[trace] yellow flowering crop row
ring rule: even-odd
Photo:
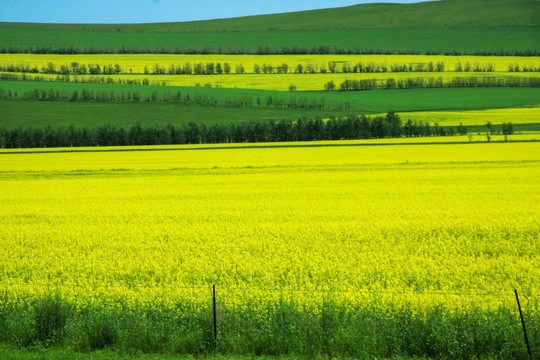
[[[442,126],[455,126],[461,123],[464,125],[485,125],[488,121],[494,124],[499,124],[503,122],[512,122],[513,124],[528,123],[540,123],[540,107],[532,107],[528,108],[520,108],[498,109],[478,110],[456,111],[439,111],[435,112],[429,111],[420,111],[401,113],[403,119],[413,119],[419,122],[427,122],[432,124],[437,123]]]
[[[328,82],[333,81],[337,90],[345,80],[362,80],[373,79],[383,82],[391,78],[396,80],[414,78],[434,79],[436,81],[440,78],[447,81],[457,77],[535,77],[539,73],[521,72],[472,72],[468,73],[460,72],[444,72],[440,73],[418,72],[400,72],[394,73],[388,72],[386,73],[359,73],[291,74],[265,74],[193,75],[155,75],[133,74],[109,75],[72,75],[68,76],[44,74],[25,74],[26,79],[42,79],[48,81],[59,81],[105,83],[109,81],[113,84],[134,82],[142,85],[146,80],[151,85],[179,86],[192,87],[204,86],[230,88],[289,91],[292,84],[296,91],[322,91]],[[5,72],[0,72],[0,74],[8,74]]]
[[[75,304],[172,306],[183,299],[207,308],[210,297],[210,285],[216,284],[221,302],[241,308],[288,298],[312,308],[329,298],[355,306],[373,302],[395,306],[427,307],[441,304],[449,308],[514,306],[513,288],[519,289],[525,305],[538,304],[540,271],[540,192],[540,146],[536,143],[495,143],[487,144],[364,146],[286,147],[281,146],[233,149],[186,148],[182,150],[112,151],[81,153],[0,153],[0,289],[3,301],[25,302],[49,292],[59,291]]]
[[[287,63],[289,70],[300,64],[304,66],[310,65],[324,65],[328,68],[328,63],[335,61],[339,67],[342,63],[349,63],[353,65],[359,62],[366,64],[372,63],[390,66],[395,65],[445,62],[446,70],[454,70],[456,63],[475,65],[487,65],[492,64],[495,72],[506,72],[510,65],[516,65],[536,68],[540,67],[540,60],[536,57],[494,56],[456,56],[434,55],[171,55],[149,54],[133,54],[111,55],[106,54],[92,55],[57,55],[35,54],[0,54],[0,64],[27,64],[41,68],[50,62],[55,63],[58,69],[61,65],[69,65],[74,62],[86,65],[90,64],[111,65],[118,64],[128,73],[130,69],[134,73],[143,73],[146,66],[152,72],[152,66],[157,64],[166,69],[171,65],[183,65],[187,62],[193,65],[197,63],[229,63],[234,74],[237,65],[243,65],[247,73],[253,73],[254,65],[268,64],[275,67]]]

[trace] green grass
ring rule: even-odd
[[[204,49],[214,52],[221,50],[238,50],[253,52],[262,46],[279,49],[283,47],[297,47],[309,50],[315,46],[326,45],[331,48],[374,49],[394,51],[444,51],[457,50],[468,53],[487,50],[512,50],[539,49],[538,39],[540,22],[537,15],[540,11],[540,2],[532,0],[502,0],[490,1],[489,7],[481,0],[448,0],[406,4],[367,4],[332,9],[183,23],[84,25],[62,24],[0,23],[0,48],[16,47],[22,49],[50,48],[55,49],[71,47],[81,50],[92,48],[110,51],[117,51],[124,47],[157,51]]]
[[[5,347],[0,347],[0,358],[7,360],[98,360],[174,360],[192,360],[196,359],[203,360],[244,360],[255,359],[251,356],[235,356],[211,355],[202,357],[184,356],[177,356],[158,354],[138,354],[120,353],[113,351],[99,351],[83,353],[70,350],[37,348],[35,349],[16,349]],[[290,359],[290,357],[284,358],[260,356],[255,358],[259,360],[271,360]]]
[[[540,89],[534,88],[442,88],[438,89],[417,89],[395,90],[380,90],[357,92],[344,92],[337,91],[324,93],[325,98],[329,101],[341,100],[350,102],[355,107],[368,113],[385,112],[392,110],[400,112],[419,110],[429,110],[433,111],[442,110],[453,110],[498,108],[519,107],[538,104],[540,100]]]
[[[112,351],[98,351],[87,353],[82,353],[68,350],[50,349],[45,349],[41,348],[35,349],[14,349],[6,347],[0,347],[0,358],[7,360],[102,360],[174,360],[192,360],[196,359],[201,360],[276,360],[306,359],[303,357],[292,357],[288,356],[284,357],[255,356],[215,355],[211,355],[199,357],[187,356],[177,356],[158,354],[136,354],[120,353]],[[393,360],[408,360],[421,359],[428,360],[425,357],[417,358],[392,357]],[[352,360],[352,358],[344,357],[333,357],[334,360]],[[328,357],[317,357],[316,360],[328,359]]]
[[[144,126],[174,124],[186,124],[192,121],[202,124],[210,125],[223,122],[227,124],[256,120],[277,119],[295,119],[305,116],[313,116],[324,115],[320,111],[310,110],[265,109],[249,108],[229,108],[208,106],[141,103],[137,104],[111,103],[75,103],[24,101],[0,101],[0,111],[4,114],[0,122],[0,127],[13,128],[21,127],[66,126],[73,125],[83,127],[96,127],[108,124],[119,127],[127,128],[139,122]]]

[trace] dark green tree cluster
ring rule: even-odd
[[[118,77],[92,76],[81,78],[67,74],[57,74],[54,81],[59,82],[72,82],[79,83],[102,84],[136,85],[162,85],[164,84],[157,81],[151,81],[147,78],[132,78]],[[0,75],[0,80],[7,80],[38,81],[51,81],[50,77],[45,77],[41,75],[29,75],[25,73],[17,74],[4,73]]]
[[[154,103],[161,103],[205,105],[231,107],[268,108],[301,109],[352,110],[353,106],[348,102],[326,102],[324,98],[319,99],[300,97],[283,97],[269,96],[265,98],[246,96],[234,96],[230,97],[216,96],[211,96],[207,94],[160,91],[155,91],[141,94],[137,91],[133,92],[96,91],[83,89],[79,91],[76,90],[72,92],[52,89],[35,89],[21,94],[0,88],[0,99],[7,100],[61,101],[66,102],[112,102],[135,103],[143,102]]]
[[[457,130],[452,127],[445,127],[439,126],[436,122],[433,126],[427,122],[422,123],[422,122],[413,121],[410,119],[403,125],[403,137],[419,137],[442,136],[454,136]],[[464,128],[466,133],[466,128]]]
[[[493,72],[495,71],[494,66],[492,63],[484,64],[476,63],[472,64],[469,62],[464,63],[466,64],[459,62],[455,64],[454,68],[454,72]]]
[[[112,64],[101,65],[97,64],[80,64],[77,62],[73,62],[69,65],[64,64],[59,66],[49,61],[47,64],[41,67],[40,69],[36,66],[31,67],[27,64],[0,64],[0,71],[8,72],[29,73],[57,74],[68,75],[84,75],[88,74],[93,75],[101,75],[99,74],[107,75],[120,74],[125,72],[119,64],[112,65]]]
[[[505,135],[510,135],[514,133],[514,128],[512,123],[510,122],[503,122],[501,128],[502,134]]]
[[[198,63],[192,64],[187,62],[182,65],[176,64],[171,64],[167,69],[159,64],[152,65],[151,73],[147,66],[145,69],[145,73],[150,73],[154,75],[161,75],[165,74],[174,75],[211,75],[230,74],[232,69],[229,63],[216,63],[212,62],[206,63]]]
[[[312,54],[360,55],[375,54],[381,55],[396,54],[416,54],[437,55],[441,54],[455,56],[467,55],[488,56],[540,56],[540,51],[536,49],[501,49],[497,50],[487,49],[470,50],[456,49],[447,50],[435,49],[424,51],[409,49],[394,50],[386,48],[366,48],[354,47],[342,48],[323,45],[308,47],[296,46],[272,47],[268,46],[252,47],[211,47],[207,46],[197,47],[162,46],[158,47],[130,46],[123,45],[119,47],[84,47],[66,46],[62,47],[46,46],[31,46],[27,47],[13,46],[0,48],[0,53],[12,53],[17,54],[21,53],[44,54],[159,54],[222,54],[233,55],[246,54],[269,55]]]
[[[47,126],[43,128],[34,128],[0,129],[0,148],[22,148],[96,146],[157,145],[180,144],[229,143],[242,143],[360,139],[374,139],[408,137],[452,136],[456,134],[467,135],[467,128],[460,124],[457,129],[409,120],[404,125],[396,113],[390,111],[387,115],[372,118],[351,115],[343,118],[332,118],[325,122],[320,118],[311,119],[303,118],[293,121],[288,120],[261,122],[246,122],[238,124],[216,124],[209,126],[192,122],[182,125],[151,126],[143,127],[139,123],[127,129],[106,125],[95,128],[75,128],[75,126],[54,128]],[[512,123],[502,123],[502,132],[505,136],[514,133]]]
[[[455,77],[448,79],[443,79],[442,77],[434,78],[421,78],[421,77],[397,79],[393,78],[389,78],[385,80],[369,79],[356,80],[348,79],[344,81],[340,84],[339,89],[343,91],[354,91],[384,89],[400,89],[423,88],[444,88],[467,87],[540,87],[540,78],[534,77],[485,77],[471,76],[469,77]],[[324,90],[331,90],[335,88],[331,82],[324,85]]]
[[[520,66],[520,65],[516,63],[514,64],[510,64],[508,67],[508,72],[540,72],[540,66],[528,65]]]
[[[259,122],[254,121],[235,124],[216,124],[209,126],[193,122],[177,126],[173,125],[159,126],[143,126],[139,123],[127,129],[106,125],[94,128],[77,128],[73,126],[53,128],[49,126],[37,128],[0,129],[0,148],[23,148],[97,146],[146,145],[188,144],[226,143],[302,141],[357,139],[372,139],[455,135],[456,130],[426,123],[419,123],[408,120],[404,126],[397,112],[388,112],[386,116],[369,117],[352,115],[341,118],[334,118],[324,121],[320,118],[302,118],[295,121],[287,120]]]
[[[254,64],[253,72],[259,74],[282,74],[291,73],[304,74],[327,73],[372,73],[403,72],[444,72],[449,68],[445,62],[437,62],[398,64],[364,63],[360,62],[356,63],[330,61],[326,64],[317,64],[311,63],[292,66],[284,63],[280,65],[262,64]],[[50,62],[40,69],[36,66],[32,67],[27,64],[16,64],[8,63],[0,64],[0,71],[5,72],[84,75],[88,74],[92,75],[133,74],[132,69],[127,70],[118,65],[80,64],[74,61],[69,65],[58,66]],[[182,64],[170,64],[167,68],[157,63],[151,66],[145,66],[144,74],[161,75],[167,74],[172,75],[216,75],[233,73],[230,63],[194,63],[186,62]],[[490,63],[463,63],[459,62],[454,65],[453,72],[495,72],[494,65]],[[527,66],[521,66],[517,64],[510,64],[508,71],[513,72],[539,72],[540,68],[533,65]],[[239,63],[235,69],[237,74],[245,73],[245,66]]]
[[[487,131],[486,135],[510,135],[514,133],[514,128],[512,123],[510,122],[503,122],[500,127],[494,125],[489,121],[488,120],[485,126],[486,126]]]

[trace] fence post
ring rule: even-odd
[[[524,336],[528,352],[530,360],[532,360],[532,355],[530,346],[528,338],[525,324],[524,319],[521,308],[518,294],[517,289],[513,290],[515,291],[516,300],[517,302],[520,315],[522,327],[523,328]]]
[[[212,287],[212,298],[213,316],[213,320],[214,340],[214,349],[218,348],[217,347],[217,327],[216,308],[216,296],[215,283]]]

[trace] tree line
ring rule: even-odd
[[[94,128],[78,128],[74,126],[54,128],[50,126],[9,129],[0,128],[0,148],[32,148],[55,147],[152,145],[189,144],[273,142],[331,140],[399,138],[407,137],[452,136],[457,134],[466,135],[468,130],[461,124],[458,128],[441,126],[409,120],[404,124],[397,113],[390,111],[384,116],[369,117],[352,115],[345,117],[333,117],[326,121],[319,118],[301,118],[295,121],[283,120],[254,121],[239,123],[205,125],[192,122],[180,125],[152,126],[143,126],[139,123],[127,129],[106,125]],[[512,123],[503,123],[503,131],[504,135],[513,133]],[[491,130],[495,129],[492,125]]]
[[[520,66],[519,64],[515,63],[514,64],[510,64],[508,67],[508,72],[540,72],[540,66],[528,65],[529,66],[525,65]]]
[[[78,83],[101,84],[135,85],[165,85],[166,83],[155,81],[151,81],[147,78],[132,78],[104,76],[91,76],[84,78],[78,78],[77,75],[73,76],[68,74],[66,75],[57,75],[54,79],[49,76],[38,75],[22,73],[23,74],[3,73],[0,76],[0,80],[20,81],[18,80],[27,81],[33,81],[44,82],[53,80],[57,82],[71,82]]]
[[[326,102],[324,98],[286,97],[268,96],[264,98],[248,96],[213,96],[206,94],[163,91],[155,91],[141,94],[137,91],[131,92],[97,91],[84,89],[80,91],[76,90],[72,92],[58,89],[36,89],[24,92],[22,95],[9,89],[0,88],[0,100],[23,100],[77,102],[112,102],[135,103],[164,103],[190,105],[203,105],[231,107],[270,108],[305,109],[350,110],[354,108],[349,102]]]
[[[324,89],[328,91],[336,90],[347,91],[375,90],[380,89],[401,89],[424,88],[444,88],[467,87],[540,87],[540,78],[534,77],[478,77],[473,76],[469,77],[455,77],[447,79],[441,77],[421,78],[422,77],[398,79],[390,78],[384,80],[372,79],[368,79],[354,80],[350,79],[343,81],[338,87],[333,80],[324,84]]]
[[[417,55],[421,54],[430,55],[443,55],[460,56],[464,55],[487,56],[540,56],[540,49],[480,49],[472,51],[460,49],[452,49],[442,50],[434,49],[423,51],[412,49],[404,49],[398,50],[386,48],[371,48],[349,47],[343,48],[321,45],[309,47],[295,46],[273,47],[268,46],[250,47],[162,47],[123,46],[119,47],[86,47],[66,46],[62,47],[42,46],[32,46],[28,47],[12,46],[0,48],[0,53],[20,54],[24,53],[41,54],[67,54],[71,55],[84,54],[184,54],[201,55],[212,54],[235,55],[294,55],[313,54],[326,55],[330,54],[343,55],[365,55],[369,54],[378,55],[400,54]]]
[[[371,62],[367,63],[359,62],[355,63],[332,61],[326,63],[314,63],[290,65],[285,63],[279,65],[265,64],[254,64],[251,72],[257,74],[282,74],[293,73],[297,74],[352,73],[422,72],[442,72],[446,71],[461,72],[495,72],[494,65],[490,63],[456,63],[452,69],[443,61],[437,62],[397,64],[375,63]],[[133,74],[133,68],[127,69],[118,64],[82,64],[78,62],[73,62],[69,65],[65,64],[59,65],[49,62],[40,68],[36,65],[31,66],[27,63],[0,63],[0,72],[28,73],[33,74],[41,73],[46,74],[71,75],[108,75]],[[143,73],[147,75],[203,75],[244,74],[248,71],[243,64],[237,64],[233,67],[228,62],[222,63],[218,62],[196,63],[185,62],[184,64],[172,64],[165,66],[157,63],[151,66],[145,65]],[[508,72],[540,72],[540,66],[528,65],[520,65],[516,63],[508,65]]]

